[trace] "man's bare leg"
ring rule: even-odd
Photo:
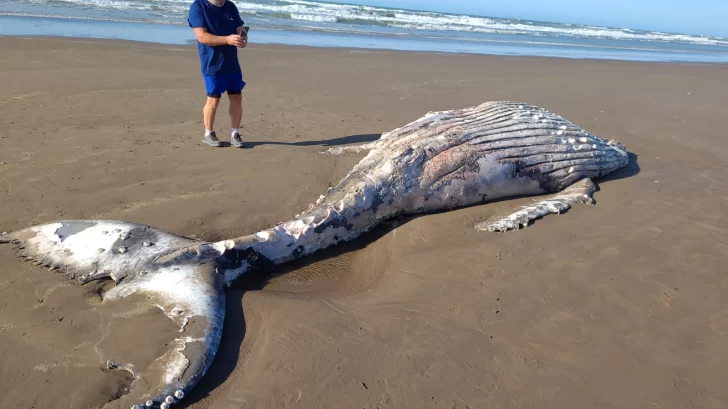
[[[205,134],[203,141],[207,144],[211,146],[221,146],[220,141],[218,140],[214,131],[214,124],[216,113],[217,108],[219,104],[220,99],[211,97],[208,96],[205,105],[203,109],[203,121],[205,128]]]
[[[229,112],[231,120],[231,129],[239,129],[241,123],[242,117],[242,94],[228,94],[230,102]]]
[[[230,103],[229,111],[232,131],[231,136],[231,143],[233,146],[242,148],[244,144],[240,135],[239,130],[242,119],[242,94],[228,94],[229,99]]]

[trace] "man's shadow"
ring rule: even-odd
[[[230,288],[225,290],[226,300],[226,314],[220,344],[211,367],[190,394],[178,403],[178,408],[185,408],[209,396],[211,392],[224,383],[233,372],[238,363],[242,344],[246,334],[246,323],[243,311],[242,300],[246,291],[258,291],[264,289],[270,279],[323,260],[335,257],[364,248],[388,234],[393,230],[415,219],[441,212],[435,212],[401,216],[384,222],[359,236],[357,239],[324,249],[312,255],[272,268],[253,270],[237,279]],[[625,167],[613,172],[605,177],[595,180],[596,184],[633,177],[641,172],[637,154],[629,153],[629,164]],[[325,146],[332,145],[349,137],[315,143]],[[516,196],[493,201],[497,202],[516,199]]]
[[[303,147],[304,146],[334,146],[372,142],[380,139],[381,134],[361,134],[357,135],[353,135],[326,140],[292,142],[260,141],[245,141],[245,148],[251,149],[263,145],[279,145]]]

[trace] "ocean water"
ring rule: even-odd
[[[316,46],[388,49],[443,52],[456,52],[509,55],[656,61],[728,63],[728,38],[568,24],[555,23],[352,5],[303,0],[256,0],[252,1],[235,1],[243,19],[251,27],[250,42]],[[194,41],[194,36],[185,23],[191,0],[0,0],[0,35],[42,35],[122,39],[177,44]]]

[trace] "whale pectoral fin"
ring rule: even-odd
[[[342,146],[333,147],[319,152],[323,154],[334,155],[340,155],[346,153],[359,153],[363,151],[368,151],[374,149],[378,146],[379,140],[367,143],[354,145]]]
[[[476,224],[475,229],[480,231],[499,232],[511,230],[516,230],[527,226],[534,221],[549,214],[560,214],[570,209],[571,205],[577,203],[594,204],[593,193],[596,189],[596,186],[591,179],[585,178],[571,185],[557,194],[547,199],[539,201],[531,206],[524,206],[519,210],[507,216],[495,220],[487,221]]]
[[[140,408],[170,408],[182,399],[193,389],[209,368],[216,354],[222,332],[225,313],[225,301],[223,276],[217,272],[215,263],[199,264],[192,263],[164,266],[131,283],[113,288],[104,295],[104,304],[138,293],[154,301],[179,327],[179,332],[169,344],[165,353],[146,368],[134,367],[133,363],[107,362],[108,368],[128,371],[135,377],[127,394],[112,403],[115,407],[121,404],[136,405]]]

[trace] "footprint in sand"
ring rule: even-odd
[[[2,332],[6,330],[11,329],[17,328],[17,326],[15,324],[11,323],[0,323],[0,332]]]

